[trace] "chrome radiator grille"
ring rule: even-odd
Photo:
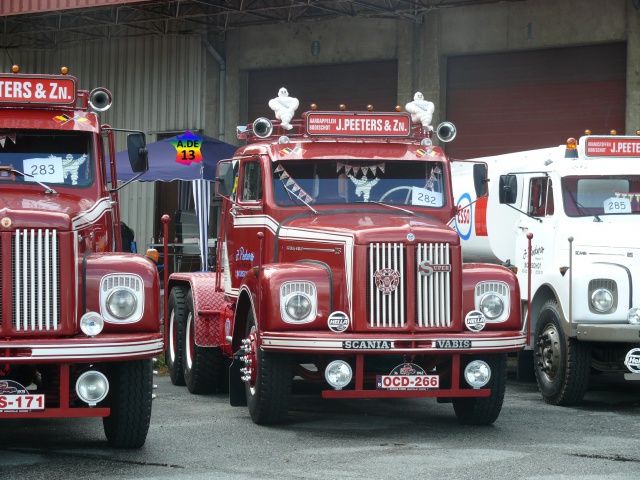
[[[407,306],[413,303],[407,301],[406,265],[408,253],[406,247],[400,243],[371,243],[368,250],[369,271],[367,288],[368,306],[368,325],[373,327],[403,328],[407,323]],[[415,261],[415,325],[420,328],[451,327],[451,255],[449,245],[444,243],[424,243],[416,246],[414,258],[408,261]]]
[[[451,265],[449,244],[440,243],[430,243],[428,244],[420,244],[417,249],[416,256],[417,265],[416,286],[417,325],[421,327],[451,327]],[[429,276],[421,274],[421,265],[426,261],[433,269]],[[449,266],[449,271],[438,271],[437,266]]]
[[[50,331],[59,329],[59,304],[60,292],[59,269],[59,245],[57,231],[48,229],[17,230],[13,238],[12,253],[12,288],[13,296],[12,309],[13,325],[16,331]]]
[[[373,327],[404,327],[406,320],[406,306],[404,277],[406,252],[403,244],[397,243],[372,243],[369,247],[369,264],[370,274],[368,279],[369,287],[369,324]]]

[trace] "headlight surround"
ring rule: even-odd
[[[488,323],[500,323],[509,319],[510,311],[510,290],[509,286],[506,282],[498,281],[484,281],[477,283],[474,292],[474,303],[475,309],[482,313]]]
[[[140,276],[132,274],[109,274],[102,278],[100,286],[100,298],[101,314],[106,322],[121,324],[137,322],[142,319],[144,308],[144,284]]]
[[[614,303],[614,299],[613,295],[611,291],[605,288],[599,288],[592,292],[591,299],[591,304],[594,310],[599,313],[606,313],[610,311],[613,307]]]
[[[280,290],[280,309],[282,318],[285,322],[298,324],[311,322],[316,318],[317,306],[317,300],[316,287],[312,282],[304,281],[295,281],[293,282],[286,282],[281,285]]]
[[[129,317],[134,313],[137,306],[137,300],[134,294],[129,289],[120,288],[113,291],[108,295],[106,305],[107,309],[112,316],[118,319],[125,319]]]
[[[495,293],[492,292],[483,296],[480,301],[480,310],[485,316],[489,320],[494,320],[498,318],[503,313],[504,309],[504,303],[501,297]]]

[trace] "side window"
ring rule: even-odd
[[[242,171],[242,184],[241,201],[254,202],[261,200],[262,196],[261,166],[259,162],[247,162],[243,164]]]
[[[553,215],[554,211],[553,190],[551,180],[546,177],[537,177],[530,180],[529,197],[529,215],[536,217],[541,217]]]

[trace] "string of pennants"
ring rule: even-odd
[[[640,192],[623,192],[615,191],[613,192],[616,198],[627,198],[631,201],[633,201],[635,197],[636,201],[640,202]]]
[[[432,191],[434,190],[435,182],[439,181],[438,176],[441,172],[441,170],[437,164],[432,170],[431,173],[430,177],[427,181],[424,188],[428,189]]]
[[[307,204],[308,204],[315,199],[307,193],[293,180],[282,166],[278,165],[274,172],[279,175],[279,177],[283,184],[286,190],[298,198],[302,201]]]
[[[1,135],[0,136],[0,145],[3,149],[4,148],[7,138],[11,140],[15,145],[16,143],[16,135],[14,132],[13,134]]]
[[[348,164],[340,162],[337,162],[336,172],[339,172],[343,169],[345,169],[345,173],[348,174],[352,172],[357,175],[361,170],[365,176],[366,176],[370,169],[374,176],[377,174],[377,170],[379,170],[383,173],[385,173],[385,163],[379,163],[375,165],[370,165],[364,166],[356,164]]]

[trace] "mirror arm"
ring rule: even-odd
[[[145,173],[148,171],[144,171],[139,173],[135,176],[121,185],[117,188],[113,189],[109,189],[109,194],[113,194],[117,192],[124,187],[130,183],[136,180]]]

